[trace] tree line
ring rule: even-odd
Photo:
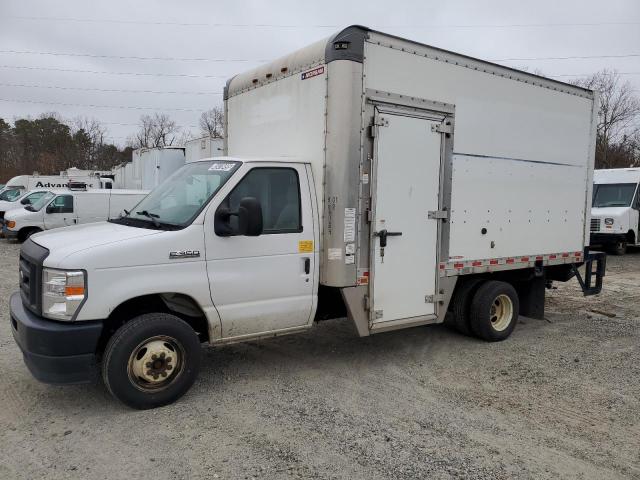
[[[44,174],[54,174],[71,167],[85,169],[108,170],[117,165],[131,160],[131,151],[136,148],[181,145],[192,136],[189,132],[185,132],[166,114],[143,115],[140,119],[138,130],[128,138],[125,148],[106,141],[106,129],[99,121],[80,117],[66,122],[55,112],[36,119],[23,118],[15,120],[12,125],[0,117],[0,184],[16,175],[37,172]],[[600,100],[598,115],[596,150],[596,168],[640,167],[640,98],[629,83],[623,81],[618,73],[604,70],[586,78],[576,80],[573,84],[598,91]],[[215,107],[202,113],[199,122],[201,134],[219,138],[223,137],[224,116],[222,108]]]

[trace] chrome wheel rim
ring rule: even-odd
[[[184,369],[184,361],[185,355],[183,346],[175,338],[167,336],[155,336],[141,342],[131,353],[128,364],[128,375],[131,382],[136,388],[145,392],[156,392],[166,389],[180,377]]]
[[[502,293],[495,298],[490,308],[490,319],[493,329],[497,331],[504,331],[510,324],[513,317],[513,304],[509,296]]]

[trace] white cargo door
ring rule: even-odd
[[[438,230],[438,220],[429,219],[429,211],[438,211],[441,155],[441,134],[432,131],[432,125],[440,123],[436,120],[384,113],[377,115],[376,155],[374,161],[375,175],[374,182],[371,263],[373,270],[371,283],[371,320],[373,325],[435,314],[435,305],[432,297],[436,293]]]

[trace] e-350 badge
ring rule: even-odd
[[[169,258],[172,259],[195,258],[200,257],[200,251],[198,250],[180,250],[178,251],[171,251],[169,254]]]

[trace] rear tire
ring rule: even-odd
[[[517,293],[513,286],[505,282],[497,281],[488,281],[479,286],[473,297],[470,308],[470,326],[476,336],[487,341],[501,341],[509,337],[513,331],[518,321],[519,301]]]
[[[483,280],[479,278],[472,278],[467,280],[463,280],[457,285],[455,293],[451,303],[451,317],[450,324],[455,330],[464,335],[473,336],[469,321],[469,314],[471,302],[475,291]]]
[[[193,384],[199,371],[201,359],[201,349],[198,336],[191,326],[176,316],[163,313],[151,313],[138,316],[118,329],[110,339],[105,349],[102,366],[102,374],[105,385],[112,395],[126,405],[138,409],[149,409],[169,404],[180,398]]]

